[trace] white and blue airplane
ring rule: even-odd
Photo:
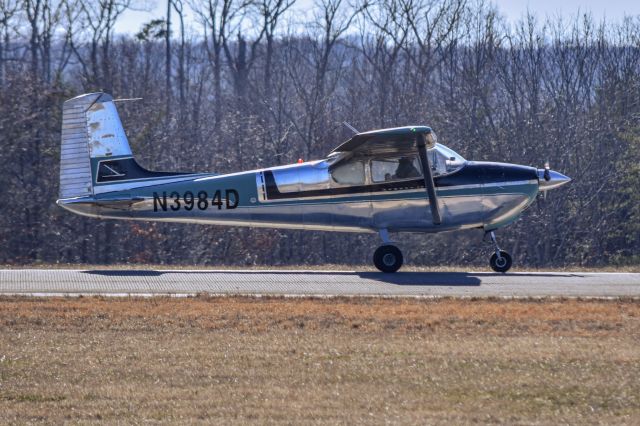
[[[65,101],[63,109],[59,205],[75,213],[98,218],[197,223],[218,225],[378,233],[383,243],[374,251],[373,262],[381,272],[396,272],[403,264],[403,253],[390,239],[389,233],[433,233],[478,228],[490,235],[495,248],[490,258],[490,267],[497,272],[507,272],[512,264],[512,257],[498,246],[494,231],[515,221],[540,193],[560,187],[571,179],[556,171],[506,163],[468,161],[452,150],[438,143],[435,132],[428,126],[407,126],[356,133],[322,159],[283,166],[226,174],[157,172],[143,169],[134,158],[112,97],[104,93],[89,93]]]

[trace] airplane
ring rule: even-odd
[[[512,256],[498,245],[494,231],[513,223],[538,196],[566,184],[570,178],[556,171],[506,163],[470,161],[438,142],[435,132],[428,126],[409,126],[359,132],[330,152],[326,158],[287,165],[227,174],[148,171],[134,159],[112,95],[99,92],[80,95],[64,102],[62,121],[59,206],[80,215],[101,218],[330,231],[378,233],[383,243],[374,251],[373,263],[382,273],[396,272],[403,264],[403,253],[390,238],[390,233],[435,233],[477,228],[490,236],[494,249],[489,262],[494,272],[505,273],[512,267]]]

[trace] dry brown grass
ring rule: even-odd
[[[201,297],[192,299],[115,299],[93,298],[48,299],[0,298],[0,423],[91,421],[136,423],[146,421],[190,423],[439,423],[622,423],[640,423],[640,300],[561,300],[549,301],[371,299],[366,298],[304,299],[226,297],[218,298]]]

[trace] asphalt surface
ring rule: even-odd
[[[640,273],[524,272],[501,274],[482,272],[402,272],[387,274],[373,272],[329,271],[197,270],[127,270],[13,269],[0,270],[0,294],[22,294],[40,296],[101,294],[115,296],[138,295],[189,295],[201,293],[230,295],[235,294],[311,296],[343,296],[366,295],[391,296],[518,297],[542,297],[546,296],[565,297],[640,297]]]

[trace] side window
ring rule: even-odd
[[[414,178],[422,176],[422,174],[419,161],[417,157],[411,156],[392,159],[376,159],[371,161],[371,176],[373,182],[380,182],[391,181]]]
[[[364,163],[360,161],[352,161],[347,163],[339,164],[331,170],[331,175],[333,182],[343,185],[362,185],[365,181]]]

